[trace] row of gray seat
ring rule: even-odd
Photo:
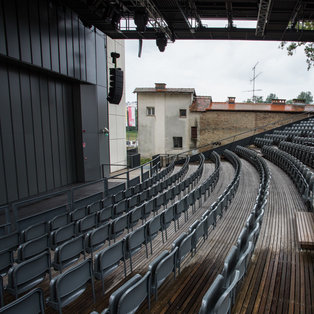
[[[140,248],[144,243],[146,247],[148,239],[147,236],[150,229],[154,229],[156,224],[160,226],[161,222],[162,213],[152,219],[144,225],[136,230],[130,234],[125,238],[104,250],[98,253],[94,260],[95,268],[95,278],[99,279],[103,279],[104,273],[109,271],[116,266],[112,261],[112,257],[119,255],[117,252],[121,252],[121,258],[115,263],[118,263],[122,259],[124,263],[126,258],[130,258],[131,263],[132,254]],[[63,246],[70,245],[70,251],[74,251],[78,249],[78,254],[80,254],[83,241],[82,240],[82,236],[81,236],[70,241],[70,243],[66,243],[62,246],[56,249],[56,252],[62,251]],[[27,268],[30,262],[26,260],[26,262],[20,264],[18,269]],[[172,207],[173,213],[178,205],[174,204],[167,211],[167,216],[169,216],[168,212],[171,212]],[[183,204],[185,203],[188,204],[184,197],[183,199],[179,201]],[[65,262],[68,262],[69,254],[65,254],[66,258]],[[49,301],[51,305],[57,306],[53,301]],[[202,156],[202,165],[205,159]],[[53,263],[56,264],[56,258]],[[67,270],[64,274],[69,272]],[[154,236],[151,233],[150,236]],[[38,257],[36,255],[35,259]],[[95,229],[93,232],[97,230]]]
[[[285,171],[291,178],[297,188],[299,192],[302,196],[302,198],[309,209],[314,210],[314,203],[313,199],[314,189],[314,176],[313,172],[309,169],[300,161],[295,157],[286,152],[276,149],[276,148],[264,146],[262,149],[262,152],[265,157],[277,165]]]
[[[314,147],[312,147],[301,144],[294,143],[290,142],[283,141],[279,144],[278,148],[286,152],[287,152],[297,158],[304,163],[310,167],[314,167]]]
[[[312,147],[314,146],[314,137],[303,137],[295,136],[292,140],[292,142],[297,144],[301,144]]]
[[[251,151],[243,147],[237,146],[235,150],[239,155],[245,158],[254,165],[260,174],[260,186],[257,198],[253,209],[247,220],[245,227],[242,230],[235,245],[231,249],[225,260],[223,269],[221,274],[218,275],[204,296],[202,302],[199,312],[201,314],[209,314],[214,313],[225,314],[230,312],[235,299],[236,290],[239,283],[247,271],[248,264],[256,243],[262,221],[267,200],[270,178],[270,173],[266,163],[262,162],[261,158],[259,157]]]
[[[150,264],[146,275],[142,277],[137,274],[128,281],[111,295],[108,308],[103,311],[102,314],[109,313],[134,313],[146,298],[150,309],[150,299],[152,293],[157,301],[158,296],[158,289],[169,275],[173,273],[175,280],[177,271],[180,275],[181,264],[188,255],[194,256],[197,248],[198,243],[200,240],[204,241],[208,238],[209,228],[216,226],[216,218],[223,215],[223,210],[227,209],[231,199],[234,195],[234,189],[237,190],[239,179],[240,165],[235,161],[236,157],[230,151],[224,151],[225,155],[231,160],[236,169],[234,178],[228,187],[220,197],[203,215],[201,220],[197,220],[190,226],[189,231],[182,234],[173,242],[171,251],[164,251]],[[141,282],[144,284],[137,284]]]

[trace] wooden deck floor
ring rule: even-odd
[[[272,173],[272,178],[269,197],[259,238],[257,242],[252,260],[249,267],[248,272],[240,288],[233,311],[235,313],[314,313],[314,276],[313,272],[314,258],[314,251],[299,250],[295,219],[295,213],[299,211],[305,211],[306,209],[302,200],[289,177],[279,168],[267,161]]]

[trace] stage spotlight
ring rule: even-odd
[[[156,44],[158,47],[160,51],[160,52],[164,52],[165,50],[166,45],[167,47],[167,39],[164,33],[158,33],[157,36],[156,40]]]
[[[145,8],[143,7],[137,7],[134,13],[134,23],[135,23],[137,27],[137,31],[142,32],[144,32],[146,28],[146,26],[148,22],[148,14]]]

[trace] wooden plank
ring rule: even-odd
[[[297,226],[297,230],[298,240],[301,248],[304,249],[314,249],[314,214],[309,212],[296,212],[295,215],[296,222]]]

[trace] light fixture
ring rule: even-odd
[[[137,31],[142,32],[144,32],[146,28],[146,26],[148,22],[148,14],[145,8],[146,7],[137,7],[134,13],[134,23],[135,23],[137,27]]]
[[[160,52],[164,52],[165,50],[166,45],[167,47],[167,39],[164,33],[157,33],[156,44],[158,47]]]

